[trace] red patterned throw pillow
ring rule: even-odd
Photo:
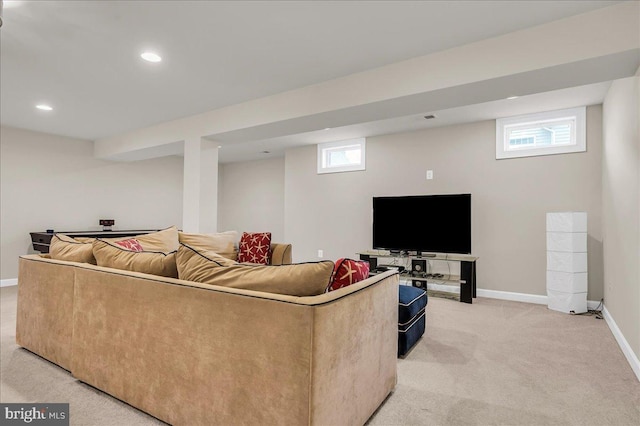
[[[128,250],[135,252],[141,252],[145,250],[143,248],[137,239],[133,238],[116,242],[114,243]]]
[[[364,261],[358,261],[341,257],[335,264],[334,270],[331,282],[327,290],[328,292],[342,288],[358,282],[368,278],[370,267],[368,262]]]
[[[241,263],[245,262],[268,265],[270,262],[271,250],[270,252],[271,238],[271,232],[257,233],[250,233],[244,232],[240,240],[238,257],[237,261]]]

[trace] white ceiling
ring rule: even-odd
[[[4,24],[0,32],[0,122],[4,125],[93,140],[336,78],[611,5],[612,1],[467,1],[415,2],[393,1],[326,2],[322,1],[246,2],[164,1],[46,1],[30,2],[5,2]],[[236,151],[222,149],[222,162],[254,158],[262,149],[280,150],[293,144],[314,143],[329,133],[334,138],[358,133],[367,136],[421,128],[427,126],[489,118],[487,110],[499,115],[504,107],[497,104],[491,108],[458,106],[437,111],[441,121],[427,124],[417,114],[390,114],[391,118],[362,123],[335,121],[337,127],[320,136],[317,132],[297,131],[298,136],[282,136],[266,139],[246,134],[226,135]],[[562,93],[564,103],[569,95],[600,103],[604,85],[595,85]],[[164,57],[160,64],[150,64],[139,59],[140,52],[151,48]],[[37,111],[34,106],[45,101],[55,108],[52,112]],[[507,106],[526,104],[526,96]],[[215,139],[225,141],[223,134]]]

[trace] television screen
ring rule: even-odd
[[[458,194],[456,195],[438,195],[377,197],[373,198],[373,248],[397,251],[416,251],[423,252],[471,254],[471,194]]]

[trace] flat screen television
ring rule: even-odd
[[[373,248],[395,251],[412,251],[423,252],[471,254],[471,194],[456,194],[454,195],[434,195],[379,197],[373,197]]]

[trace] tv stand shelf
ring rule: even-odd
[[[419,256],[415,255],[399,254],[373,250],[358,253],[360,260],[368,261],[372,270],[378,266],[378,259],[385,258],[397,258],[414,263],[413,260],[432,260],[460,262],[460,275],[445,274],[441,276],[430,276],[424,272],[418,273],[412,270],[406,271],[400,275],[411,279],[413,285],[422,287],[421,283],[431,283],[437,283],[458,284],[460,288],[460,302],[471,304],[476,296],[476,262],[478,257],[470,255],[460,254],[430,253]]]
[[[465,280],[461,280],[461,276],[455,275],[444,274],[441,277],[437,276],[425,276],[415,275],[410,272],[408,273],[404,272],[400,274],[403,277],[409,278],[412,280],[429,282],[446,283],[458,284],[465,283]]]

